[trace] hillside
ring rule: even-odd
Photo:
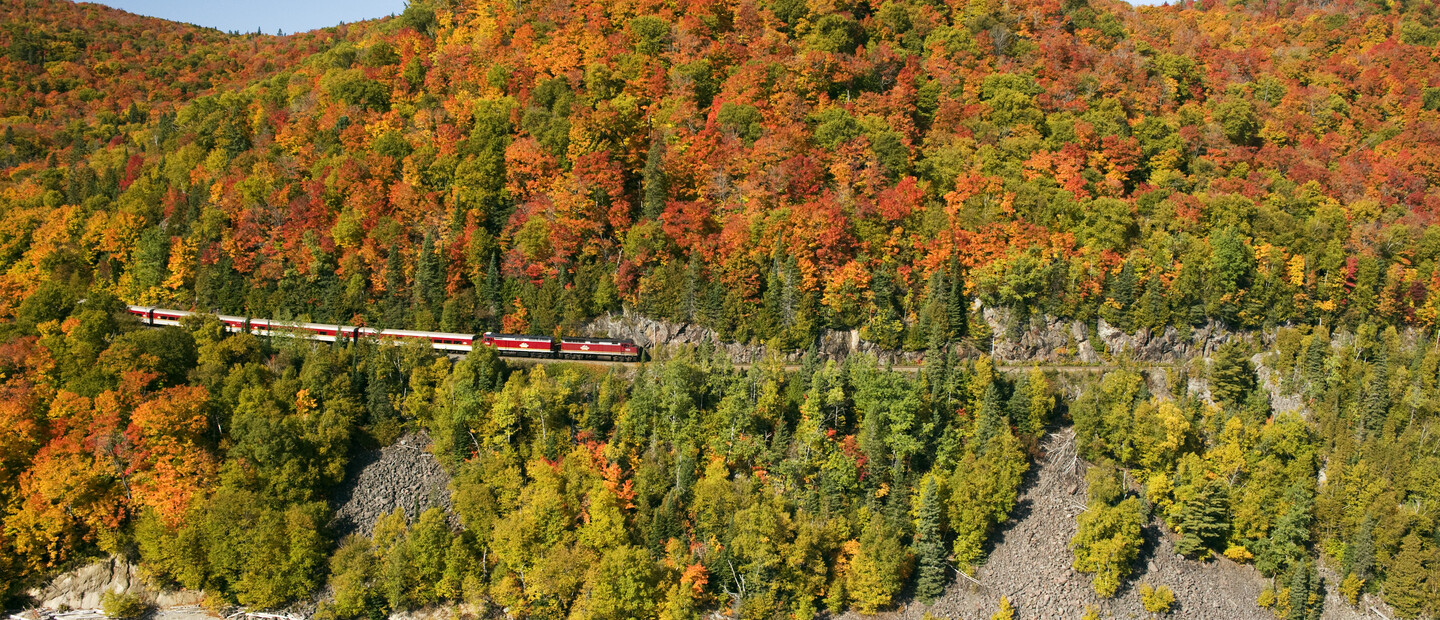
[[[753,617],[879,612],[956,593],[957,570],[982,575],[1052,430],[1073,426],[1078,454],[1094,464],[1066,559],[1100,599],[1138,588],[1136,566],[1158,527],[1173,533],[1177,572],[1235,563],[1269,581],[1256,599],[1281,618],[1312,617],[1361,596],[1382,597],[1401,617],[1440,612],[1440,464],[1431,430],[1440,412],[1440,169],[1440,9],[1428,1],[1190,2],[1144,8],[1103,0],[933,0],[415,1],[398,17],[285,36],[227,34],[65,1],[23,0],[0,8],[0,428],[0,582],[16,605],[25,589],[97,556],[133,559],[161,585],[205,590],[214,606],[278,607],[316,598],[322,618],[347,620],[452,603],[530,618],[693,618],[707,609]],[[424,347],[330,346],[229,334],[205,317],[150,331],[120,311],[125,303],[372,326],[560,335],[612,330],[686,342],[630,374],[586,366],[518,367],[480,350],[453,364]],[[362,493],[333,529],[348,471],[421,431],[432,440],[425,478],[451,481],[447,509],[377,516],[380,502]],[[1043,370],[1004,373],[996,364],[1107,364],[1105,373],[1072,385]],[[1138,362],[1171,367],[1158,384]],[[919,373],[892,372],[893,360],[922,365]]]

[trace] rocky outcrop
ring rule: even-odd
[[[1295,412],[1304,415],[1307,410],[1300,394],[1285,390],[1281,383],[1283,377],[1266,363],[1271,356],[1267,353],[1258,353],[1251,357],[1250,361],[1255,368],[1259,386],[1268,394],[1271,407],[1276,414],[1288,412]]]
[[[137,566],[121,558],[113,557],[59,575],[43,588],[32,590],[28,594],[40,607],[50,609],[96,609],[101,607],[102,597],[106,591],[127,594],[134,594],[150,605],[160,607],[198,604],[203,597],[203,593],[196,591],[165,591],[150,587]]]
[[[1025,319],[1017,319],[1010,310],[1003,308],[983,308],[981,312],[988,327],[995,336],[992,355],[998,361],[1010,363],[1070,363],[1093,364],[1121,358],[1153,364],[1178,364],[1197,357],[1209,357],[1215,349],[1234,338],[1253,339],[1254,334],[1233,332],[1215,322],[1183,332],[1172,325],[1161,330],[1141,329],[1129,334],[1099,318],[1093,333],[1086,324],[1077,320],[1062,320],[1052,316],[1036,316]]]
[[[1047,316],[1034,316],[1024,319],[1017,318],[1008,308],[980,308],[980,314],[994,338],[989,354],[1000,363],[1099,364],[1121,358],[1151,364],[1179,364],[1197,357],[1208,357],[1217,348],[1233,338],[1254,339],[1257,334],[1232,332],[1216,322],[1182,331],[1170,325],[1162,330],[1141,329],[1129,334],[1100,319],[1093,330],[1083,322]],[[696,325],[649,318],[627,310],[620,313],[611,313],[598,317],[581,330],[589,336],[629,339],[653,353],[668,347],[709,345],[739,365],[763,360],[769,352],[765,346],[723,341],[714,330]],[[924,352],[885,349],[861,338],[858,330],[826,330],[821,330],[814,348],[822,360],[839,360],[856,353],[874,355],[882,364],[913,365],[923,362]],[[805,355],[805,351],[780,352],[782,361],[796,363]],[[956,352],[963,357],[972,357],[982,352],[957,346]]]
[[[621,313],[609,313],[596,318],[581,331],[588,336],[630,339],[643,348],[653,353],[668,347],[697,347],[706,345],[724,354],[733,362],[739,364],[751,364],[765,359],[770,351],[764,346],[723,341],[714,330],[692,324],[678,323],[646,317],[627,310]],[[861,339],[858,330],[828,330],[822,330],[816,342],[816,353],[824,360],[839,360],[853,353],[867,353],[875,355],[882,364],[907,365],[919,363],[923,358],[922,352],[885,350],[874,343]],[[778,354],[784,362],[799,363],[806,351],[789,351]]]
[[[429,452],[430,438],[422,432],[405,435],[391,445],[362,455],[352,462],[344,484],[340,486],[333,500],[337,509],[330,528],[339,535],[353,533],[369,536],[378,517],[400,508],[404,510],[408,521],[413,523],[420,513],[432,507],[440,507],[452,514],[448,476],[434,455]]]

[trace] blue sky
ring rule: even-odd
[[[134,13],[229,31],[253,32],[258,28],[269,34],[276,34],[277,30],[293,33],[400,13],[406,5],[403,0],[221,0],[105,0],[99,3]]]

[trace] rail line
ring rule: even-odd
[[[338,324],[275,321],[270,319],[215,314],[227,331],[262,336],[282,335],[324,342],[351,341],[373,339],[401,344],[418,341],[428,342],[432,348],[450,355],[463,355],[478,346],[492,347],[502,356],[527,358],[623,362],[639,362],[642,351],[632,340],[568,337],[557,339],[541,336],[495,333],[471,334],[371,328]],[[128,305],[127,311],[149,326],[179,326],[182,319],[200,313],[146,306]]]
[[[345,325],[278,321],[269,319],[215,314],[227,331],[262,336],[285,336],[325,342],[370,339],[401,345],[418,340],[430,342],[431,347],[453,358],[461,357],[478,346],[491,346],[500,356],[533,363],[577,361],[632,367],[640,363],[643,350],[628,339],[562,338],[557,342],[549,337],[498,333],[469,334],[407,330],[380,329]],[[1131,367],[1117,364],[1038,364],[1000,363],[994,367],[1002,372],[1016,372],[1039,368],[1047,371],[1067,373],[1086,373],[1105,372]],[[178,326],[184,317],[202,313],[145,306],[130,305],[127,310],[149,326]],[[926,367],[922,364],[889,365],[889,370],[916,374]],[[782,369],[793,372],[802,368],[799,364],[781,364]],[[1172,368],[1176,365],[1150,364],[1141,368]],[[750,368],[754,363],[736,363],[735,368]]]

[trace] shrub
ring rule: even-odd
[[[1000,600],[998,611],[992,615],[991,620],[1014,620],[1015,612],[1013,607],[1007,597],[1002,596]]]
[[[109,617],[123,620],[137,618],[145,612],[145,606],[138,595],[118,592],[111,590],[106,590],[102,596],[101,606],[104,614]]]
[[[1339,587],[1339,591],[1352,606],[1358,605],[1360,595],[1363,591],[1366,580],[1352,573],[1346,575]]]
[[[1142,604],[1148,612],[1156,614],[1167,614],[1171,612],[1175,599],[1172,589],[1168,586],[1164,585],[1153,587],[1148,584],[1141,584],[1140,593]]]

